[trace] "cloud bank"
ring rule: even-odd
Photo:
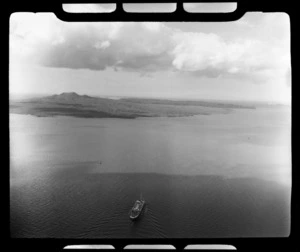
[[[230,40],[223,38],[216,33],[187,32],[177,29],[168,27],[167,24],[154,22],[144,23],[125,22],[121,23],[69,23],[60,21],[53,14],[24,14],[16,13],[11,16],[10,25],[10,52],[11,60],[37,64],[48,67],[79,69],[104,70],[111,67],[116,70],[133,71],[148,73],[159,71],[176,71],[214,78],[222,76],[247,77],[257,80],[263,80],[275,76],[286,76],[290,70],[289,38],[275,32],[270,33],[270,29],[276,28],[276,24],[288,23],[288,17],[284,14],[271,19],[267,17],[256,30],[258,35],[251,38],[242,38],[236,37]]]

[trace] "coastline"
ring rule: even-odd
[[[124,99],[116,100],[105,98],[101,98],[86,96],[82,96],[75,93],[62,93],[64,94],[50,96],[41,98],[36,98],[24,100],[10,100],[9,109],[10,113],[21,114],[28,114],[40,117],[57,116],[70,116],[84,118],[110,118],[131,119],[135,119],[139,117],[184,117],[198,115],[225,114],[229,113],[233,110],[240,109],[247,109],[252,110],[257,108],[254,106],[230,103],[202,101],[180,101],[149,99]]]

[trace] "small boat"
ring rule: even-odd
[[[142,211],[145,204],[145,200],[144,200],[141,198],[140,200],[136,200],[135,204],[134,205],[130,211],[130,212],[129,216],[131,220],[133,220],[137,219],[140,215]]]

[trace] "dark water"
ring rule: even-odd
[[[272,110],[245,110],[224,115],[215,115],[184,118],[156,118],[131,120],[119,119],[89,119],[66,117],[44,118],[22,115],[10,115],[10,220],[12,237],[121,238],[137,238],[166,237],[171,238],[236,237],[285,236],[289,235],[290,219],[290,125],[289,112]],[[142,192],[146,204],[141,217],[137,222],[130,222],[129,211]]]
[[[53,179],[56,183],[41,180],[33,185],[22,185],[11,190],[11,203],[13,207],[11,213],[11,233],[13,237],[57,237],[80,238],[141,238],[210,237],[230,237],[285,236],[289,234],[289,189],[276,183],[257,179],[224,179],[218,176],[193,176],[150,174],[96,174],[83,172],[84,167],[77,167],[75,172],[73,167],[57,173]],[[133,222],[129,219],[129,211],[141,193],[147,202],[139,221]]]

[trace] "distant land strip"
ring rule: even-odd
[[[62,93],[58,95],[53,95],[40,98],[34,98],[23,100],[10,100],[10,113],[23,114],[27,114],[44,117],[51,116],[69,116],[85,118],[111,118],[134,119],[140,117],[181,117],[197,115],[225,114],[230,112],[234,109],[255,109],[255,106],[205,101],[177,101],[158,99],[152,99],[130,98],[116,100],[112,99],[87,96],[88,95],[79,95],[74,92],[69,93]]]

